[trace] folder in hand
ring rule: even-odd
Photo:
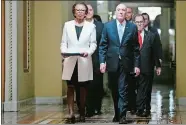
[[[62,53],[63,56],[84,56],[80,53]]]

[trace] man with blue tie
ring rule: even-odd
[[[111,90],[114,103],[115,115],[113,119],[113,123],[119,121],[120,124],[127,124],[126,117],[127,108],[128,104],[128,83],[129,85],[128,79],[131,74],[131,73],[135,73],[137,77],[140,74],[139,63],[140,56],[139,51],[139,47],[137,29],[136,25],[130,22],[125,20],[126,10],[126,6],[123,4],[119,4],[116,8],[116,20],[113,20],[105,24],[103,31],[102,36],[99,47],[100,69],[100,70],[103,74],[107,69],[108,73],[108,77],[109,87]]]

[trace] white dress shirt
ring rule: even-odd
[[[142,38],[142,45],[144,41],[144,30],[142,30],[142,32],[140,34]]]
[[[120,24],[122,25],[122,34],[123,34],[125,29],[126,23],[125,19],[122,23],[120,23],[116,18],[117,28],[119,30],[118,28]]]
[[[147,27],[146,25],[145,30],[148,31],[148,26]]]

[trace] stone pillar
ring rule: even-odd
[[[104,23],[108,21],[108,2],[110,1],[102,1],[102,3],[97,3],[97,14],[100,15],[103,22]]]
[[[4,111],[18,111],[18,91],[17,74],[17,51],[18,53],[17,46],[17,29],[18,17],[17,19],[18,11],[18,1],[5,1],[5,22],[6,20],[5,27],[5,65],[5,98],[4,107]]]
[[[162,8],[162,13],[160,18],[160,22],[161,36],[161,40],[163,52],[163,61],[165,62],[169,62],[170,60],[169,47],[169,43],[170,39],[169,38],[170,34],[169,36],[170,22],[170,9],[168,8]]]

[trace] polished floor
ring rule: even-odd
[[[163,69],[164,71],[161,77],[155,77],[153,88],[151,105],[152,107],[151,113],[151,117],[143,118],[138,117],[134,115],[131,115],[129,111],[127,114],[127,119],[133,124],[186,124],[186,106],[177,105],[175,101],[174,94],[175,94],[173,81],[174,82],[173,75],[171,74],[172,70],[167,67]],[[11,124],[16,124],[14,123],[21,124],[64,124],[66,120],[67,109],[67,105],[30,105],[23,109],[22,109],[18,112],[6,112],[2,113],[2,124],[10,123]],[[89,123],[104,123],[119,124],[117,123],[112,123],[113,113],[113,105],[112,101],[110,97],[105,97],[103,100],[103,105],[102,110],[103,114],[98,116],[98,115],[88,118],[86,118],[86,124]],[[77,122],[78,125],[81,122]]]

